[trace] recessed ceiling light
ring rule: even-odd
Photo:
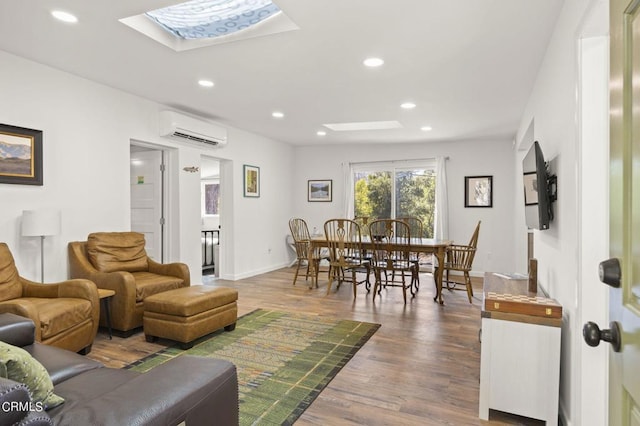
[[[214,84],[213,82],[209,80],[202,79],[198,81],[198,84],[203,87],[209,88],[214,86]]]
[[[327,133],[324,131],[317,131],[316,135],[317,134],[319,136],[326,136]]]
[[[431,131],[432,129],[432,127],[430,126],[424,126],[420,128],[422,129],[420,130],[427,132],[427,131]]]
[[[284,117],[284,113],[277,111],[276,111],[272,113],[272,117],[275,118],[282,118]]]
[[[378,67],[384,64],[384,60],[380,58],[374,57],[370,57],[372,58],[368,58],[363,61],[363,64],[368,67]]]
[[[70,13],[58,10],[55,10],[51,12],[51,13],[53,17],[61,21],[68,23],[74,23],[78,22],[78,18],[74,15]]]
[[[412,109],[416,107],[416,104],[412,102],[406,102],[399,105],[404,109]]]

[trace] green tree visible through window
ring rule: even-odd
[[[432,238],[433,234],[435,203],[435,173],[431,170],[424,168],[414,168],[410,169],[400,169],[392,171],[372,172],[360,171],[354,173],[354,197],[355,217],[365,216],[373,218],[410,217],[417,217],[422,220],[425,237]],[[392,211],[392,206],[396,206]]]

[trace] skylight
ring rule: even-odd
[[[197,39],[205,39],[233,34],[251,27],[280,13],[280,8],[270,0],[192,0],[187,2],[159,9],[145,13],[146,16],[177,37],[188,40]]]
[[[120,19],[122,23],[164,45],[176,51],[181,51],[276,34],[299,29],[286,15],[272,0],[192,0],[187,2]]]

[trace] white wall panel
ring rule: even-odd
[[[202,154],[226,160],[232,169],[230,177],[241,183],[227,181],[226,204],[231,209],[228,222],[234,226],[225,231],[230,232],[227,258],[238,260],[225,265],[228,279],[245,275],[255,271],[271,270],[289,263],[284,239],[291,206],[288,186],[292,180],[293,149],[288,145],[229,127],[229,144],[221,149],[178,143],[158,136],[158,113],[168,108],[122,92],[0,51],[0,121],[7,124],[43,130],[44,186],[33,186],[0,184],[0,240],[9,244],[22,276],[37,280],[39,276],[39,239],[20,237],[20,219],[22,210],[52,207],[62,210],[62,230],[60,235],[45,238],[45,280],[55,281],[67,278],[67,242],[77,240],[84,240],[91,231],[126,231],[130,228],[129,149],[131,140],[159,145],[172,151],[169,161],[170,194],[177,201],[168,213],[173,227],[169,237],[171,243],[169,260],[181,260],[189,265],[194,283],[199,282],[201,262],[200,233],[200,175],[182,171],[184,166],[199,166]],[[262,193],[259,199],[245,200],[242,196],[242,165],[246,163],[260,166],[262,173]]]
[[[311,230],[315,227],[322,229],[325,220],[334,217],[343,217],[344,207],[343,163],[433,158],[439,156],[450,157],[446,164],[449,194],[450,238],[456,242],[468,243],[478,220],[482,220],[477,254],[474,260],[474,272],[492,271],[515,272],[513,225],[514,221],[512,197],[515,185],[520,183],[514,173],[512,140],[480,141],[471,140],[454,142],[431,142],[395,145],[367,144],[312,147],[300,147],[296,149],[295,177],[292,190],[294,210],[291,215],[305,218]],[[464,176],[489,175],[493,176],[493,208],[464,208]],[[332,203],[307,201],[307,180],[333,179],[333,199]]]

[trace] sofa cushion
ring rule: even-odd
[[[73,352],[50,345],[36,343],[23,347],[29,354],[40,362],[47,370],[52,381],[55,386],[71,378],[93,369],[104,368],[104,364]]]
[[[57,419],[67,411],[82,410],[85,405],[90,401],[96,399],[100,400],[101,396],[115,390],[141,374],[131,370],[107,368],[100,368],[88,371],[70,378],[56,385],[55,389],[57,393],[65,398],[66,403],[56,408],[48,414]],[[107,399],[105,402],[105,410],[118,410],[117,405],[111,404]],[[92,423],[89,418],[85,418],[85,424],[99,424],[98,422]],[[140,411],[143,412],[145,407],[140,407]],[[154,390],[149,388],[150,393]],[[144,423],[140,420],[140,424]]]
[[[102,232],[89,234],[87,242],[87,254],[90,261],[97,270],[103,272],[107,272],[124,271],[129,272],[144,271],[148,270],[148,265],[144,235],[136,232]]]
[[[0,243],[0,301],[10,300],[21,297],[22,293],[22,286],[19,279],[19,275],[12,255],[6,243]]]
[[[25,384],[29,389],[32,398],[35,403],[42,403],[46,410],[57,406],[63,403],[64,399],[53,392],[54,386],[46,369],[39,362],[23,349],[0,341],[0,376]]]
[[[92,318],[92,306],[90,301],[85,299],[69,298],[21,298],[15,303],[30,303],[36,308],[41,327],[41,339],[45,340],[76,326],[86,320]]]
[[[165,275],[160,275],[148,272],[136,272],[131,274],[134,276],[136,287],[136,302],[144,301],[149,296],[170,290],[181,288],[184,282],[181,278]]]

